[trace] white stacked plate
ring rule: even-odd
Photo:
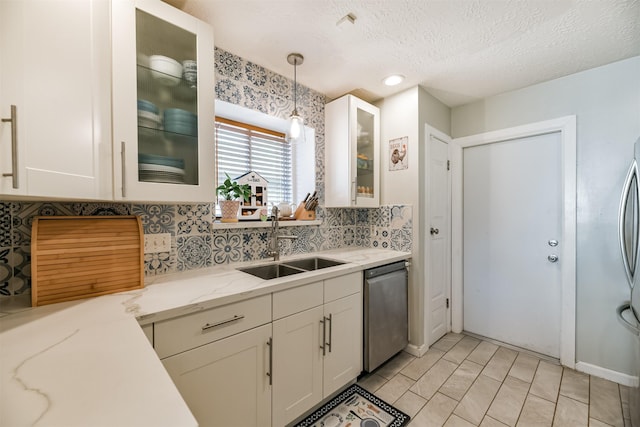
[[[185,176],[184,161],[181,159],[160,156],[141,154],[139,157],[139,179],[146,182],[167,183],[174,183],[181,184],[185,182]]]
[[[138,125],[144,127],[155,129],[160,129],[161,119],[159,115],[152,112],[147,111],[138,109]]]

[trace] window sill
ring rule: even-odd
[[[212,229],[234,229],[257,228],[271,228],[271,221],[239,221],[235,223],[223,223],[219,221],[214,221],[212,224]],[[279,220],[279,227],[309,226],[322,225],[322,220]]]

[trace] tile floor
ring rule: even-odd
[[[419,359],[403,351],[358,382],[361,386],[411,416],[410,427],[446,426],[451,427],[479,426],[484,427],[525,426],[630,426],[628,410],[628,388],[612,382],[564,368],[553,361],[536,357],[527,352],[520,352],[466,335],[449,333],[436,343]]]

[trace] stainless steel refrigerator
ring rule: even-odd
[[[622,259],[630,292],[630,298],[617,308],[618,321],[630,332],[629,337],[634,343],[634,361],[635,375],[640,375],[640,241],[639,237],[640,229],[640,188],[639,184],[640,160],[640,137],[634,145],[634,157],[626,177],[621,198],[619,213],[619,237]],[[632,427],[640,427],[640,386],[630,388],[629,405]]]

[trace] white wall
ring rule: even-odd
[[[425,169],[423,164],[424,134],[424,125],[428,123],[448,134],[450,133],[450,109],[420,87],[415,87],[381,100],[377,105],[381,110],[381,204],[412,204],[413,230],[412,251],[413,257],[409,285],[409,308],[410,344],[419,349],[425,344],[424,328],[425,289],[422,256],[424,236],[422,213],[419,208],[424,194],[424,175]],[[409,168],[401,171],[389,171],[388,144],[389,140],[408,136],[408,154]]]
[[[640,57],[636,57],[504,94],[452,109],[452,137],[460,137],[570,115],[577,115],[577,319],[576,356],[578,361],[627,374],[633,374],[631,336],[616,320],[615,308],[623,301],[629,299],[629,290],[624,275],[617,238],[617,216],[621,188],[633,151],[633,144],[640,135]]]

